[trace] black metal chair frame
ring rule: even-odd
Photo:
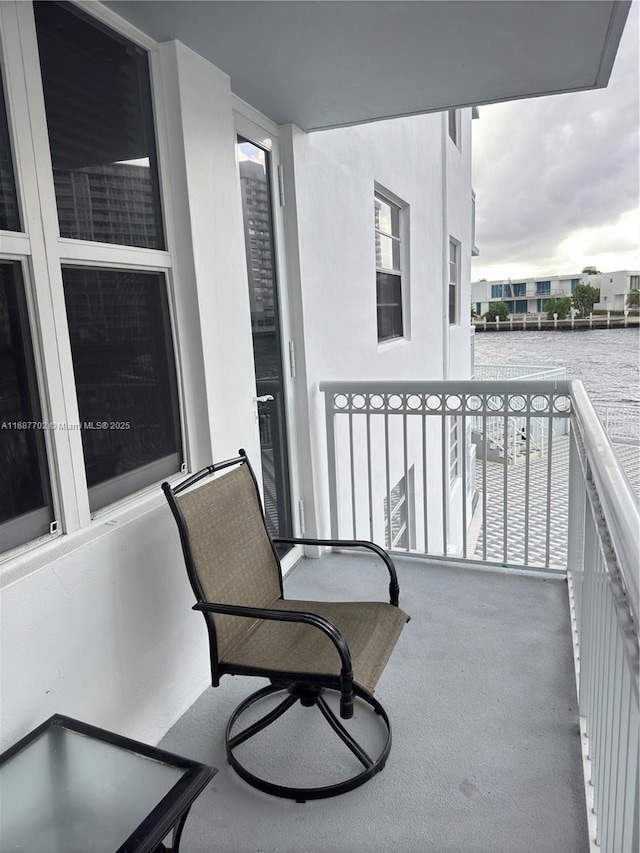
[[[276,546],[281,544],[322,546],[344,549],[367,549],[382,559],[388,569],[390,605],[399,606],[399,588],[395,566],[390,556],[380,546],[366,540],[330,540],[310,538],[271,537],[268,532],[257,480],[245,451],[241,448],[238,457],[207,466],[173,487],[165,481],[162,487],[178,527],[189,579],[197,601],[192,609],[203,612],[209,636],[212,685],[217,687],[223,674],[269,677],[271,684],[252,694],[237,707],[228,721],[225,737],[227,759],[238,775],[251,785],[269,794],[302,802],[339,795],[359,786],[383,769],[391,748],[391,725],[383,706],[370,694],[354,682],[350,652],[347,644],[339,631],[331,621],[319,615],[307,612],[221,604],[207,601],[199,581],[191,552],[186,522],[175,497],[189,489],[201,480],[232,466],[247,465],[253,481],[263,522],[279,572],[281,598],[284,598],[281,563]],[[274,722],[298,701],[305,707],[317,707],[333,730],[363,765],[364,769],[347,780],[331,785],[301,788],[276,784],[257,776],[245,768],[234,754],[233,750]],[[341,659],[340,677],[296,672],[286,673],[224,663],[218,660],[216,632],[214,622],[206,616],[213,613],[258,619],[306,623],[323,632],[333,643]],[[371,758],[342,724],[330,708],[323,696],[325,689],[340,692],[340,718],[349,719],[353,717],[354,697],[358,697],[371,707],[384,724],[386,731],[385,742],[377,758]],[[277,707],[235,735],[232,731],[240,716],[257,702],[279,692],[287,694]]]

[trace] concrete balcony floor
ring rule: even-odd
[[[225,676],[218,689],[208,688],[165,737],[160,746],[219,768],[218,774],[193,805],[182,839],[181,853],[270,853],[276,851],[331,853],[387,853],[589,853],[566,583],[558,578],[517,574],[405,558],[396,560],[401,590],[401,606],[412,616],[375,691],[388,713],[393,727],[393,745],[385,769],[358,789],[334,798],[300,804],[268,796],[246,785],[226,763],[223,743],[225,723],[238,702],[266,681]],[[328,784],[323,774],[332,755],[347,773],[361,767],[316,710],[295,706],[268,731],[265,744],[244,743],[242,760],[299,784]],[[387,585],[385,565],[366,554],[332,554],[317,560],[301,560],[285,581],[285,596],[304,599],[384,599]]]

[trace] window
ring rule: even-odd
[[[526,283],[516,283],[512,285],[513,291],[513,297],[523,296],[527,295],[526,294]]]
[[[573,278],[575,279],[571,279],[571,294],[573,294],[574,293],[576,288],[580,282],[580,278]]]
[[[448,112],[448,132],[452,141],[459,147],[460,127],[460,115],[458,110],[450,109]]]
[[[458,323],[457,313],[458,309],[457,303],[458,299],[459,269],[459,243],[450,238],[449,243],[449,285],[448,289],[449,295],[449,324],[453,325]]]
[[[7,550],[48,532],[53,518],[47,471],[47,464],[42,417],[37,386],[26,299],[19,263],[0,262],[0,550]]]
[[[515,300],[515,314],[526,314],[528,310],[528,302],[525,298],[525,300]]]
[[[414,486],[414,466],[407,471],[407,477],[403,476],[391,491],[390,496],[390,503],[388,498],[384,498],[385,539],[387,548],[391,550],[396,549],[409,549],[414,547],[415,533],[414,535],[415,522],[411,498]]]
[[[460,456],[461,452],[460,439],[460,419],[456,417],[449,417],[449,465],[450,483],[453,484],[456,479],[460,476]]]
[[[514,314],[514,301],[512,300],[506,300],[505,303],[510,314]]]
[[[148,58],[144,50],[109,30],[93,23],[80,12],[46,0],[34,3],[39,53],[60,230],[61,237],[152,248],[164,248],[156,160]]]
[[[638,275],[631,275],[630,278],[630,290],[639,289],[640,285],[640,276]]]
[[[539,295],[546,294],[550,294],[551,290],[551,281],[537,281],[536,284],[536,293]]]
[[[395,339],[403,336],[403,311],[402,307],[403,287],[401,228],[401,218],[404,211],[399,206],[376,192],[374,200],[375,220],[376,289],[377,307],[377,333],[379,342]]]
[[[476,316],[480,316],[482,312],[482,303],[478,302],[477,301],[475,309]]]
[[[500,283],[496,285],[491,285],[491,299],[501,299],[503,294],[503,287]]]
[[[541,313],[545,311],[545,307],[549,301],[549,299],[537,299],[537,309],[538,313]]]
[[[13,231],[20,231],[20,225],[12,154],[5,105],[4,90],[1,78],[0,81],[0,230]]]
[[[176,378],[173,358],[165,280],[162,274],[74,268],[63,269],[64,288],[76,384],[85,463],[91,509],[95,510],[176,472],[181,464]]]
[[[3,17],[2,43],[19,42],[21,57],[0,92],[0,219],[5,257],[0,257],[0,426],[0,496],[0,552],[11,550],[56,529],[59,520],[68,534],[90,523],[90,513],[179,471],[182,463],[182,436],[169,295],[171,258],[164,248],[148,53],[71,3],[36,2],[15,5],[15,15]],[[20,187],[27,209],[37,211],[43,185],[55,187],[55,208],[44,204],[29,220],[30,241],[5,233],[20,228],[16,187]],[[26,92],[30,104],[44,99],[45,112],[24,109],[5,117],[4,102],[13,103]],[[34,180],[21,180],[24,163],[34,170]],[[38,155],[48,143],[52,159]],[[66,413],[78,411],[77,423],[71,423]],[[47,247],[46,252],[30,252],[35,245]],[[39,387],[51,376],[51,386]]]

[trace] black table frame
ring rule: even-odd
[[[60,714],[55,714],[0,755],[0,767],[48,729],[57,726],[104,742],[134,753],[188,771],[158,803],[123,844],[113,853],[153,853],[164,849],[161,844],[164,838],[173,830],[172,851],[178,853],[181,834],[192,803],[216,773],[216,769],[166,751]]]

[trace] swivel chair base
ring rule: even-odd
[[[252,786],[269,794],[303,803],[308,800],[332,797],[354,789],[367,781],[384,767],[391,748],[391,730],[388,717],[382,705],[370,695],[354,684],[354,693],[370,706],[383,723],[386,730],[386,740],[378,758],[372,759],[347,730],[330,708],[323,696],[324,690],[337,690],[316,685],[297,682],[290,684],[274,683],[252,694],[237,707],[229,720],[226,730],[226,750],[228,762],[243,780]],[[254,775],[241,764],[234,754],[234,749],[273,723],[299,701],[303,707],[317,707],[333,730],[364,766],[364,770],[341,782],[325,786],[301,788],[278,784]],[[242,714],[254,704],[275,693],[285,693],[284,698],[273,710],[237,734],[232,734],[233,727]]]

